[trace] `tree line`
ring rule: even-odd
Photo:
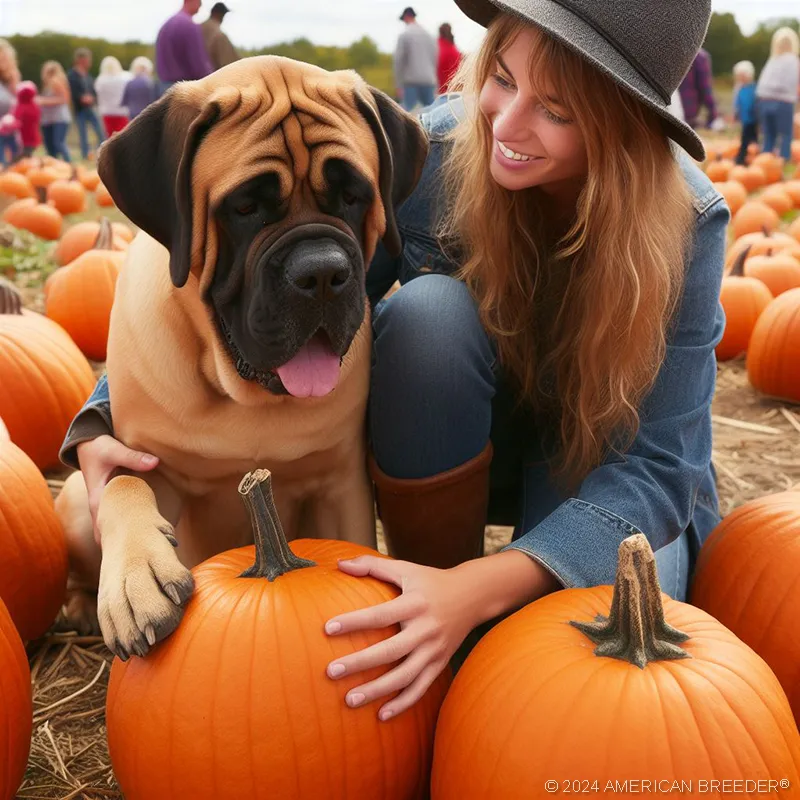
[[[759,73],[769,56],[771,39],[776,29],[785,25],[797,31],[800,27],[796,18],[776,19],[763,22],[748,37],[743,34],[733,14],[713,12],[704,46],[712,58],[712,67],[715,76],[729,75],[734,64],[742,60],[751,60]]]
[[[154,44],[139,41],[111,42],[101,38],[93,38],[47,31],[34,36],[18,35],[7,37],[15,49],[23,78],[39,82],[41,66],[45,61],[53,59],[59,62],[67,69],[71,66],[74,52],[78,47],[88,47],[93,53],[93,71],[96,75],[101,59],[107,56],[116,56],[126,70],[135,57],[143,55],[154,61]],[[329,70],[356,69],[371,84],[389,93],[393,93],[391,55],[381,53],[373,40],[366,36],[346,47],[324,46],[314,44],[306,38],[250,50],[238,48],[242,56],[271,54],[283,56],[314,64]]]

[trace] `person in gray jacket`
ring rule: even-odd
[[[438,47],[434,37],[416,22],[416,15],[413,7],[406,7],[400,18],[407,26],[398,39],[394,57],[394,72],[395,84],[403,106],[408,111],[413,110],[418,104],[424,107],[433,104],[437,82]]]

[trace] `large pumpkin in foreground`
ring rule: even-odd
[[[0,595],[24,640],[34,639],[44,634],[56,617],[63,602],[66,588],[68,565],[66,541],[49,488],[43,476],[30,459],[13,442],[0,442],[0,560]]]
[[[792,787],[800,786],[800,737],[781,685],[763,660],[707,613],[660,594],[653,554],[643,534],[622,541],[614,595],[610,587],[562,590],[535,601],[499,624],[483,638],[461,668],[442,707],[437,730],[432,781],[432,800],[528,800],[569,792],[621,798],[640,797],[641,789],[614,790],[625,781],[658,780],[661,793],[675,781],[693,781],[693,797],[703,779],[788,779]]]
[[[265,470],[247,475],[240,488],[251,511],[257,546],[228,551],[194,568],[196,588],[178,630],[144,657],[113,663],[107,701],[108,742],[114,772],[127,800],[239,800],[243,798],[293,800],[408,800],[425,797],[431,760],[435,722],[448,679],[443,674],[415,707],[384,723],[377,718],[380,702],[351,710],[345,705],[345,692],[383,672],[376,670],[334,681],[325,675],[329,661],[384,639],[396,629],[332,637],[324,634],[324,623],[336,614],[389,600],[397,595],[396,588],[376,580],[348,577],[336,568],[337,560],[375,552],[351,543],[302,539],[287,546],[275,512]]]
[[[751,335],[746,364],[750,383],[758,390],[766,395],[800,403],[800,287],[785,292],[771,301],[760,315]]]
[[[793,490],[756,499],[740,506],[723,519],[701,549],[692,588],[692,603],[707,611],[754,649],[772,668],[787,694],[796,719],[800,726],[800,576],[800,491]]]
[[[56,323],[39,314],[24,310],[4,314],[0,308],[0,414],[13,441],[26,452],[40,469],[58,465],[58,452],[70,423],[92,391],[95,381],[89,363],[65,331]]]
[[[5,606],[0,599],[0,748],[0,800],[13,800],[22,781],[28,761],[32,730],[32,703],[30,674],[27,657],[22,643]]]

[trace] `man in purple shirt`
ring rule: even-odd
[[[162,93],[177,81],[201,79],[213,71],[205,46],[200,26],[194,23],[192,17],[200,10],[202,0],[184,0],[182,9],[163,24],[157,36],[155,49],[156,61],[156,68],[161,86]]]
[[[704,105],[708,111],[707,125],[709,128],[716,118],[717,114],[713,91],[711,58],[709,53],[704,49],[700,49],[689,71],[680,85],[679,90],[686,122],[694,128],[698,127],[700,111]]]

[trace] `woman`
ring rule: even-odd
[[[16,52],[11,44],[5,39],[0,38],[0,120],[4,120],[0,125],[0,166],[13,162],[19,153],[19,145],[17,133],[17,124],[11,115],[11,111],[16,103],[16,90],[21,77],[17,62]]]
[[[70,110],[70,92],[66,73],[59,62],[51,60],[44,63],[41,70],[42,93],[38,101],[42,111],[40,123],[46,149],[50,156],[62,158],[66,162],[72,161],[66,142],[66,136],[72,118]]]
[[[369,418],[372,474],[387,542],[400,562],[367,556],[339,563],[343,572],[395,582],[403,591],[395,600],[328,620],[329,636],[400,623],[398,635],[328,665],[330,679],[395,663],[383,676],[348,691],[345,702],[354,707],[378,700],[381,720],[400,713],[418,700],[474,628],[559,588],[613,583],[619,542],[633,532],[644,531],[655,551],[663,590],[683,599],[697,550],[719,518],[711,459],[711,406],[716,370],[714,352],[724,324],[718,300],[729,211],[710,182],[673,141],[700,161],[705,153],[698,136],[666,107],[704,37],[710,14],[709,0],[626,0],[626,8],[587,0],[502,0],[514,15],[500,13],[489,0],[456,0],[463,11],[489,29],[483,43],[455,80],[465,100],[441,99],[421,117],[432,144],[419,185],[397,215],[405,250],[396,261],[381,250],[368,269],[368,292],[374,302],[399,278],[402,287],[375,306],[372,385]],[[104,436],[77,446],[92,497],[117,466],[147,470],[158,461]],[[486,519],[516,525],[514,541],[501,552],[481,558]],[[630,20],[657,18],[658,25],[631,25]],[[101,386],[94,407],[103,405]]]
[[[791,145],[793,134],[794,107],[798,99],[798,89],[800,85],[800,40],[793,28],[781,27],[773,35],[771,45],[771,54],[762,71],[756,87],[759,118],[764,137],[763,152],[773,152],[779,140],[779,155],[788,163],[791,158]]]
[[[128,110],[129,119],[133,119],[151,103],[157,99],[157,88],[152,77],[153,67],[151,60],[143,56],[139,56],[132,61],[130,69],[133,77],[126,85],[122,99],[122,103]]]
[[[459,67],[461,59],[461,54],[455,44],[451,26],[447,23],[443,23],[439,29],[437,74],[439,86],[438,94],[446,94],[449,90],[449,83]]]
[[[123,102],[123,95],[127,84],[131,78],[130,73],[124,71],[118,59],[112,56],[107,56],[101,62],[99,75],[95,83],[99,112],[102,118],[107,136],[124,129],[128,121],[128,111]]]

